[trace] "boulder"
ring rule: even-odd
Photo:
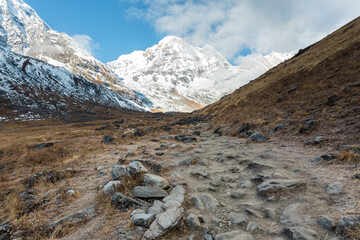
[[[170,208],[179,208],[181,205],[181,203],[177,201],[171,200],[167,201],[166,201],[163,206],[163,209],[166,210]]]
[[[271,179],[265,181],[261,184],[257,186],[257,192],[259,196],[263,196],[265,197],[269,195],[269,194],[273,194],[279,192],[293,191],[305,186],[307,184],[306,183],[300,180],[286,179]]]
[[[332,194],[338,194],[342,192],[343,190],[343,184],[339,182],[331,182],[333,183],[329,183],[326,190],[327,190],[327,193]]]
[[[254,239],[251,234],[247,233],[245,233],[242,231],[237,230],[235,231],[228,232],[220,234],[219,234],[215,236],[215,240],[254,240]]]
[[[155,218],[153,214],[135,214],[131,216],[131,219],[134,225],[140,226],[143,227],[148,228]]]
[[[276,213],[274,209],[272,208],[265,208],[265,210],[264,210],[266,215],[269,219],[274,220],[276,217]]]
[[[248,232],[256,232],[260,230],[260,228],[258,224],[252,221],[249,221],[247,225],[246,230]]]
[[[163,198],[169,195],[168,194],[164,189],[154,186],[136,186],[131,192],[132,195],[137,198],[142,198],[146,199],[151,198]]]
[[[156,215],[160,213],[164,212],[163,207],[164,203],[158,200],[155,200],[153,204],[147,211],[148,214],[151,214]]]
[[[30,146],[29,145],[29,149],[41,149],[52,146],[55,144],[53,143],[49,142],[51,143],[44,143],[36,145]]]
[[[84,220],[94,217],[96,217],[95,206],[91,206],[91,207],[81,210],[69,215],[62,218],[50,224],[49,227],[53,228],[63,224],[73,223],[71,224],[77,223]]]
[[[102,191],[105,196],[112,196],[116,191],[122,184],[121,181],[111,181],[109,182],[104,186]]]
[[[291,227],[289,228],[285,228],[282,230],[282,234],[288,238],[290,240],[314,240],[319,239],[318,236],[318,235],[315,231],[308,228],[296,227]]]
[[[217,211],[216,210],[219,205],[218,201],[211,195],[206,193],[200,193],[202,194],[197,194],[193,196],[192,200],[194,201],[196,207],[201,210],[213,211]]]
[[[243,214],[239,214],[234,212],[230,212],[227,216],[227,219],[231,221],[234,224],[239,225],[241,226],[246,224],[248,220],[247,221],[247,217]]]
[[[192,213],[190,213],[186,218],[186,222],[189,228],[192,230],[200,229],[201,228],[201,224],[199,219],[198,216],[197,216]]]
[[[130,171],[128,167],[124,165],[114,165],[111,171],[112,180],[118,180],[122,178],[130,175]]]
[[[338,222],[335,230],[336,234],[345,236],[349,234],[350,233],[354,232],[354,230],[359,230],[360,228],[360,215],[347,215],[349,216],[345,216],[341,219]]]
[[[169,187],[169,182],[165,179],[157,175],[149,174],[144,174],[143,179],[144,185],[151,186],[156,186],[165,189]]]
[[[320,225],[326,229],[330,230],[334,230],[336,226],[335,221],[326,216],[320,216],[317,221],[319,225]]]
[[[170,208],[163,213],[159,214],[158,218],[151,224],[149,228],[144,234],[142,238],[142,240],[153,240],[158,238],[162,236],[167,233],[170,229],[174,227],[179,223],[183,216],[185,211],[184,208]]]
[[[130,172],[133,175],[142,173],[146,173],[148,172],[146,168],[138,161],[133,161],[129,164]]]
[[[265,142],[268,138],[264,135],[260,133],[253,133],[248,139],[248,141],[260,143]]]
[[[107,144],[111,144],[114,140],[114,138],[110,136],[105,134],[102,139],[102,143]]]
[[[307,215],[308,211],[309,212],[306,206],[302,204],[298,203],[294,204],[291,204],[287,207],[284,210],[280,218],[280,223],[289,226],[297,226],[305,224],[313,224],[314,222],[311,216]]]
[[[128,211],[130,208],[135,207],[140,207],[145,205],[148,204],[144,202],[127,196],[121,193],[115,193],[112,197],[111,202],[111,206],[122,211]]]

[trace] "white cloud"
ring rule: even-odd
[[[249,48],[254,53],[268,54],[272,51],[285,52],[295,51],[313,43],[360,15],[360,0],[277,0],[194,0],[143,0],[146,9],[131,8],[128,13],[134,17],[142,18],[152,23],[157,31],[162,34],[176,35],[184,38],[193,45],[200,46],[207,44],[212,45],[228,59],[234,60],[242,49]]]
[[[72,38],[74,40],[74,44],[79,48],[83,49],[84,50],[91,54],[93,54],[94,50],[98,49],[99,48],[99,44],[94,42],[90,36],[86,35],[73,35]]]

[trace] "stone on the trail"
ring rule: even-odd
[[[146,173],[148,172],[146,168],[138,161],[133,161],[129,164],[130,172],[133,175],[142,173]]]
[[[274,220],[276,217],[276,213],[274,209],[272,208],[265,208],[265,210],[264,210],[266,215],[269,219]]]
[[[102,143],[107,144],[109,144],[113,142],[114,140],[114,138],[110,136],[105,134],[102,139]]]
[[[232,198],[244,198],[246,196],[246,192],[244,191],[239,190],[237,191],[231,192],[230,195]]]
[[[251,162],[249,162],[248,165],[248,169],[255,170],[261,170],[268,169],[272,168],[272,166],[257,162],[253,161]]]
[[[196,207],[201,210],[213,211],[217,211],[216,210],[219,205],[218,201],[211,195],[206,193],[202,193],[200,194],[196,194],[192,199],[194,202]]]
[[[247,225],[246,230],[248,232],[255,232],[259,230],[260,228],[257,223],[253,222],[254,221],[249,221]]]
[[[358,174],[355,174],[351,177],[354,179],[360,179],[360,173],[356,173]]]
[[[197,216],[192,213],[190,213],[186,218],[186,222],[188,227],[192,230],[200,229],[201,228],[201,224],[199,219],[198,216]]]
[[[265,142],[268,138],[264,135],[260,133],[254,133],[248,138],[248,142],[249,141],[260,143]]]
[[[315,240],[319,239],[318,236],[318,234],[314,231],[310,229],[301,227],[291,227],[289,228],[284,228],[282,231],[283,235],[287,237],[290,240]]]
[[[213,240],[212,236],[209,234],[204,234],[204,239],[207,240]]]
[[[209,177],[209,173],[207,171],[203,170],[193,170],[191,173],[192,175],[197,176],[201,176],[205,178],[208,178]]]
[[[133,207],[137,207],[144,206],[145,203],[141,201],[134,199],[125,195],[121,193],[115,193],[112,197],[111,202],[111,206],[112,206],[122,211],[127,211],[131,208]]]
[[[306,206],[302,204],[298,203],[294,204],[291,204],[287,207],[284,210],[280,218],[280,223],[289,226],[297,226],[305,224],[313,224],[314,222],[311,216],[307,215],[308,211],[309,212]]]
[[[217,187],[221,185],[221,184],[220,180],[216,179],[212,179],[210,183],[211,186]]]
[[[300,180],[286,179],[270,179],[257,186],[257,192],[259,196],[263,196],[265,197],[269,195],[270,194],[274,194],[279,192],[292,191],[300,188],[305,186],[307,184],[306,183]]]
[[[122,184],[121,181],[111,181],[109,182],[104,186],[102,191],[105,196],[112,196],[115,192],[121,185]]]
[[[242,182],[240,186],[240,188],[244,189],[247,188],[251,188],[253,184],[252,185],[251,181],[247,181],[249,180]]]
[[[239,225],[241,226],[246,224],[248,220],[247,221],[247,217],[243,214],[239,214],[234,212],[230,212],[227,216],[227,219],[231,221],[234,224]]]
[[[135,214],[131,216],[131,219],[134,225],[141,226],[147,228],[148,228],[155,218],[153,214]]]
[[[280,125],[279,125],[273,129],[270,130],[270,133],[274,133],[286,127],[284,126],[286,125],[282,124]]]
[[[183,216],[185,211],[184,208],[171,208],[169,209],[163,213],[159,214],[158,218],[151,224],[149,228],[144,234],[142,239],[145,240],[153,240],[158,238],[162,236],[167,233],[170,229],[174,227],[179,223]]]
[[[337,235],[347,236],[349,233],[353,233],[355,230],[359,230],[360,222],[360,215],[347,215],[349,216],[345,216],[341,219],[337,223],[335,231]]]
[[[151,198],[163,198],[169,195],[168,194],[164,189],[154,186],[136,186],[131,192],[132,195],[137,198],[146,198],[144,199]]]
[[[163,209],[166,210],[170,208],[179,208],[181,205],[181,203],[177,201],[173,200],[168,200],[170,201],[166,201],[163,206]]]
[[[215,240],[254,240],[254,239],[251,234],[243,232],[243,231],[236,230],[236,231],[227,232],[225,233],[219,234],[215,236]]]
[[[318,144],[323,141],[323,137],[321,136],[316,136],[314,142],[314,144]]]
[[[156,215],[160,213],[164,212],[163,207],[164,203],[158,200],[155,200],[153,204],[147,211],[148,214],[151,214]]]
[[[328,155],[323,155],[319,157],[316,157],[316,158],[311,161],[313,162],[328,161],[330,161],[337,158],[335,155],[327,154]]]
[[[111,171],[112,180],[118,180],[122,178],[130,175],[130,171],[128,167],[124,165],[114,165]]]
[[[249,208],[247,208],[246,211],[248,213],[257,217],[257,218],[261,218],[262,220],[263,216],[260,212],[259,212],[253,209]]]
[[[255,184],[259,184],[263,182],[265,180],[270,179],[270,177],[269,176],[265,176],[261,174],[257,174],[251,177],[251,182],[254,182]]]
[[[132,216],[136,214],[145,214],[145,211],[142,209],[141,208],[133,210],[130,214],[130,216]]]
[[[179,185],[177,186],[173,189],[171,190],[170,195],[182,194],[183,196],[186,192],[186,190],[181,186]]]
[[[171,201],[176,201],[180,203],[181,204],[183,204],[185,196],[184,196],[186,191],[182,186],[178,185],[170,192],[170,195],[169,195],[163,199],[164,202]]]
[[[91,207],[81,210],[62,218],[50,224],[49,227],[53,228],[63,224],[72,223],[77,223],[86,219],[88,219],[96,216],[95,207],[96,206],[91,206]]]
[[[52,146],[55,144],[53,143],[44,143],[40,144],[31,146],[29,146],[29,149],[41,149]]]
[[[339,182],[331,182],[333,183],[329,183],[326,190],[327,190],[327,193],[332,194],[338,194],[342,192],[343,188],[343,184]]]
[[[188,143],[196,142],[197,140],[197,138],[195,137],[180,135],[179,136],[175,136],[175,140],[183,142]]]
[[[317,221],[319,224],[320,225],[326,229],[330,230],[334,230],[336,226],[335,221],[331,219],[327,216],[320,216],[318,220]]]
[[[143,176],[144,184],[145,185],[152,186],[156,186],[165,189],[169,187],[169,182],[165,179],[157,175],[150,174],[146,174]]]

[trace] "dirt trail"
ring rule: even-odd
[[[281,233],[285,227],[299,227],[311,229],[314,238],[306,239],[330,239],[335,237],[335,233],[319,225],[317,221],[320,216],[325,215],[336,221],[344,215],[359,212],[359,182],[351,177],[357,169],[346,169],[342,166],[311,162],[315,157],[324,154],[324,150],[306,148],[288,144],[280,145],[270,140],[266,143],[248,143],[242,139],[202,132],[194,143],[184,143],[175,140],[173,135],[153,138],[145,137],[138,141],[120,147],[115,145],[107,148],[106,152],[89,159],[80,166],[83,173],[72,179],[74,189],[80,193],[80,197],[52,214],[51,221],[95,204],[99,201],[98,193],[100,188],[111,179],[110,170],[121,158],[129,162],[133,160],[148,161],[162,165],[161,175],[171,182],[187,182],[187,215],[192,213],[203,221],[194,231],[185,226],[183,234],[169,235],[163,239],[204,239],[204,233],[213,237],[236,230],[247,233],[254,239],[288,239]],[[143,229],[131,226],[129,213],[118,213],[113,209],[97,204],[97,216],[63,239],[139,239]],[[266,196],[258,196],[257,187],[269,178],[273,180],[297,181],[303,184],[298,188],[272,192]],[[327,192],[327,185],[332,182],[341,182],[343,186],[341,193],[331,194]],[[216,204],[210,207],[199,206],[193,202],[200,199],[202,195],[210,196],[209,205]],[[250,238],[232,238],[226,235],[215,239],[252,239]],[[237,218],[245,217],[245,223],[235,223]],[[256,174],[260,174],[257,179],[251,180]],[[284,216],[283,211],[290,208]],[[125,157],[131,151],[133,155]],[[187,134],[191,135],[192,131],[188,130]],[[164,147],[159,147],[163,143]]]

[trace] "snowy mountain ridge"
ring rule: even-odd
[[[38,15],[34,9],[33,9],[22,0],[0,0],[0,41],[3,48],[10,49],[15,53],[35,58],[56,66],[64,67],[76,75],[80,75],[97,84],[113,90],[119,93],[126,98],[141,105],[141,101],[133,91],[123,85],[108,67],[79,46],[74,39],[64,33],[59,33],[51,29]]]
[[[135,51],[130,54],[120,56],[117,60],[107,63],[108,67],[113,71],[126,86],[147,96],[153,102],[153,108],[166,111],[193,111],[218,100],[223,96],[231,92],[250,81],[281,62],[291,57],[292,53],[287,54],[273,53],[267,56],[253,55],[244,59],[243,63],[239,66],[233,66],[219,53],[210,45],[206,45],[201,48],[193,46],[187,43],[183,39],[173,36],[168,36],[161,40],[158,44],[143,51]]]
[[[121,109],[125,108],[140,111],[145,111],[142,107],[123,97],[116,92],[91,82],[80,76],[75,75],[64,68],[51,65],[39,60],[24,56],[0,49],[0,64],[1,68],[0,75],[0,105],[1,111],[0,118],[4,120],[4,116],[16,116],[19,114],[25,114],[36,115],[44,117],[58,117],[67,118],[71,112],[77,115],[83,112],[90,112],[84,106],[89,105],[94,109],[98,106],[104,109]]]

